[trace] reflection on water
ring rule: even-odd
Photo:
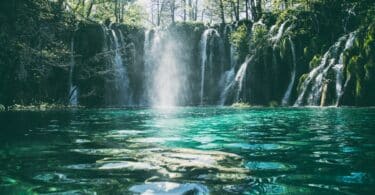
[[[20,112],[0,113],[1,130],[0,135],[0,194],[64,193],[69,194],[195,194],[300,194],[323,193],[343,193],[370,194],[374,192],[375,156],[375,109],[321,108],[288,109],[284,108],[271,109],[263,108],[241,109],[208,107],[202,108],[147,109],[110,109],[43,112]]]

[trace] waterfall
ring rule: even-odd
[[[212,48],[210,48],[209,56],[207,58],[207,46],[209,43],[209,38],[212,36],[220,37],[219,33],[214,29],[206,29],[202,35],[200,44],[201,50],[201,77],[200,96],[200,104],[203,105],[204,97],[205,80],[206,70],[208,66],[209,68],[212,64],[212,57],[213,51],[212,53]],[[207,61],[208,59],[208,63]]]
[[[240,99],[239,98],[240,94],[243,89],[244,81],[245,76],[246,78],[246,72],[248,65],[252,58],[248,58],[240,67],[235,77],[235,82],[238,83],[238,86],[235,99],[238,103]]]
[[[222,88],[220,96],[219,105],[223,106],[226,103],[227,97],[232,85],[231,84],[235,76],[235,66],[232,66],[232,68],[224,73],[224,75],[221,80],[220,82],[221,90]]]
[[[240,95],[243,90],[244,80],[246,76],[246,73],[248,65],[251,61],[253,57],[251,57],[246,59],[246,60],[240,67],[236,74],[235,73],[234,66],[228,71],[227,71],[223,80],[223,83],[225,83],[225,86],[221,92],[219,104],[224,106],[226,102],[229,94],[233,92],[234,93],[235,93],[234,101],[236,102],[240,101]]]
[[[272,37],[271,36],[271,41],[275,42],[274,43],[274,49],[282,37],[283,33],[284,33],[284,29],[286,25],[288,22],[288,20],[287,20],[281,24],[278,30],[276,35]],[[271,27],[270,33],[274,33],[272,32],[275,31],[275,29],[274,31],[275,27]]]
[[[231,67],[232,67],[236,66],[238,58],[237,57],[236,52],[237,52],[235,47],[231,44],[230,49],[230,61]]]
[[[144,72],[145,83],[144,102],[148,105],[156,107],[171,107],[185,104],[187,100],[186,96],[190,94],[186,90],[188,81],[186,73],[186,67],[180,57],[184,55],[181,51],[184,46],[176,37],[176,35],[171,32],[157,29],[155,30],[147,31],[145,34],[144,50],[145,66],[145,74]]]
[[[290,82],[284,95],[282,101],[282,105],[284,105],[284,106],[289,104],[290,100],[291,93],[295,82],[296,72],[296,58],[295,47],[293,42],[291,38],[289,36],[288,40],[289,40],[292,53],[292,60],[293,65],[291,73],[291,77]]]
[[[340,64],[336,64],[333,68],[336,74],[336,87],[335,85],[336,91],[336,106],[339,106],[339,103],[343,95],[344,91],[343,87],[344,73],[344,61],[344,52],[342,52],[340,56],[339,63]],[[348,50],[349,49],[353,46],[354,42],[357,33],[356,31],[351,33],[350,32],[347,42],[346,42],[344,51]]]
[[[329,49],[324,55],[319,65],[311,71],[306,79],[302,85],[302,90],[297,99],[294,106],[300,106],[305,104],[313,106],[314,105],[322,105],[322,102],[325,103],[326,94],[322,94],[328,90],[324,90],[330,82],[330,78],[327,78],[329,71],[335,71],[335,93],[336,97],[335,106],[339,102],[340,96],[341,98],[343,92],[342,88],[343,76],[343,58],[344,52],[348,49],[352,47],[356,33],[354,32],[343,36],[332,46]]]
[[[120,41],[117,36],[115,29],[111,29],[112,41],[112,47],[114,50],[115,54],[113,60],[114,69],[115,77],[115,87],[119,93],[119,98],[117,103],[121,105],[130,105],[130,100],[131,96],[129,88],[129,80],[126,66],[124,66],[122,57],[120,52],[123,48],[124,50],[124,45],[120,46]]]
[[[73,106],[77,106],[78,104],[78,87],[74,85],[73,84],[73,73],[75,65],[74,52],[74,38],[72,38],[71,42],[71,46],[70,50],[71,50],[70,62],[69,79],[69,92],[68,96],[69,100],[69,105]]]
[[[144,67],[145,65],[144,72],[144,78],[143,95],[141,104],[144,106],[149,105],[150,105],[150,100],[149,102],[150,96],[150,90],[151,90],[150,86],[152,82],[151,75],[152,77],[152,73],[151,71],[152,69],[151,64],[151,60],[150,51],[152,46],[151,43],[150,36],[151,32],[150,30],[146,30],[145,32],[144,47]]]

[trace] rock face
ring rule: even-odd
[[[91,106],[126,106],[137,105],[142,92],[143,53],[143,46],[144,38],[142,29],[136,29],[128,26],[115,24],[108,26],[96,24],[86,24],[80,26],[76,33],[74,38],[75,42],[75,54],[76,70],[74,74],[76,84],[80,91],[79,101],[82,105]]]

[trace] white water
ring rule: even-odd
[[[114,45],[115,56],[114,57],[113,61],[115,72],[115,81],[116,89],[120,92],[119,96],[120,98],[118,103],[121,105],[129,105],[131,96],[129,88],[129,81],[127,69],[124,65],[120,50],[125,48],[121,47],[119,42],[120,42],[114,29],[111,30],[113,40],[112,45]]]
[[[149,182],[149,183],[131,186],[129,190],[133,192],[138,194],[149,195],[172,195],[193,194],[202,195],[209,194],[209,191],[207,187],[201,184],[189,183],[179,184],[181,183],[167,182]]]
[[[71,54],[70,63],[69,80],[69,95],[68,93],[69,100],[69,104],[72,106],[77,106],[78,104],[78,87],[74,85],[73,84],[73,73],[75,65],[74,52],[74,38],[72,38],[71,43]]]
[[[240,101],[239,97],[241,92],[242,92],[244,83],[244,79],[246,76],[246,72],[248,65],[252,58],[247,58],[245,62],[240,66],[240,68],[237,73],[235,77],[235,82],[238,83],[238,86],[235,99],[237,103],[238,102]]]
[[[144,45],[145,65],[145,87],[144,102],[153,107],[172,107],[184,104],[187,94],[185,85],[188,82],[186,78],[187,77],[184,65],[180,58],[183,55],[180,51],[182,46],[179,41],[175,38],[173,34],[162,30],[156,29],[150,37],[151,31],[146,32],[146,37]]]
[[[233,82],[235,75],[235,66],[232,66],[232,68],[224,73],[224,77],[223,75],[222,78],[220,82],[221,89],[222,89],[221,91],[219,104],[223,106],[226,102],[229,91],[230,92],[232,85],[231,83]]]
[[[275,42],[274,43],[274,48],[278,42],[279,42],[282,37],[284,33],[284,29],[286,25],[288,22],[288,20],[287,20],[281,24],[278,30],[276,35],[272,37],[271,36],[271,41]],[[275,27],[271,28],[270,32],[272,33],[274,31]]]
[[[293,65],[291,75],[291,79],[286,91],[283,97],[282,101],[282,105],[284,105],[284,106],[289,104],[290,100],[291,93],[295,82],[296,72],[296,58],[295,47],[293,42],[291,38],[289,37],[288,41],[289,40],[292,53],[292,61]]]
[[[144,80],[145,82],[144,87],[144,91],[141,104],[145,106],[151,104],[150,100],[151,90],[153,88],[149,87],[151,86],[153,82],[152,77],[152,62],[151,64],[152,58],[151,52],[152,48],[152,41],[150,38],[150,30],[146,30],[145,32],[144,51],[144,63],[145,67],[144,74]]]
[[[243,90],[244,80],[246,77],[246,73],[248,65],[251,61],[253,57],[251,57],[246,59],[246,60],[240,67],[236,74],[235,73],[234,65],[230,70],[226,72],[224,78],[221,83],[225,83],[225,87],[223,87],[223,89],[220,95],[220,99],[219,104],[224,106],[228,97],[228,96],[231,92],[235,92],[235,101],[238,102],[240,101],[240,95]]]
[[[211,36],[215,36],[220,37],[219,33],[214,29],[206,29],[202,35],[200,44],[201,52],[201,77],[200,96],[200,104],[203,105],[204,98],[205,78],[206,71],[207,65],[209,68],[212,64],[212,50],[210,51],[209,58],[207,58],[207,45],[209,44],[208,40]]]
[[[344,91],[343,85],[344,79],[344,58],[344,52],[342,52],[340,56],[339,63],[340,64],[336,64],[333,68],[336,74],[336,87],[335,85],[336,91],[336,106],[339,106],[340,99],[342,98]],[[351,32],[353,33],[350,33],[349,37],[345,45],[345,47],[344,51],[348,50],[349,49],[353,46],[356,35],[356,32]]]
[[[316,105],[320,105],[321,98],[323,90],[324,83],[329,82],[326,78],[327,74],[332,68],[335,73],[336,77],[335,85],[336,93],[336,106],[343,92],[342,82],[343,84],[343,53],[348,49],[352,47],[355,37],[355,33],[350,33],[350,35],[344,35],[332,46],[329,49],[324,55],[319,66],[315,68],[310,72],[308,76],[304,82],[302,87],[302,91],[295,102],[294,106],[308,105],[312,106]]]

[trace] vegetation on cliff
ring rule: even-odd
[[[344,1],[335,0],[293,1],[272,1],[250,0],[238,1],[226,0],[178,1],[152,1],[146,6],[138,1],[119,0],[113,1],[98,1],[44,0],[38,1],[20,0],[16,1],[1,1],[0,6],[0,104],[7,106],[18,104],[26,105],[47,103],[68,104],[73,84],[79,84],[79,101],[81,105],[92,106],[106,106],[114,104],[119,97],[112,97],[120,90],[113,79],[117,74],[113,64],[117,54],[126,68],[132,102],[141,102],[145,86],[145,66],[144,47],[146,26],[166,30],[180,40],[184,40],[184,49],[186,66],[197,71],[189,71],[193,91],[197,91],[201,77],[195,73],[200,71],[201,40],[204,30],[211,27],[218,30],[222,42],[213,40],[212,54],[214,67],[211,84],[224,82],[221,75],[233,66],[234,72],[239,72],[241,62],[252,56],[244,80],[246,90],[238,91],[238,100],[254,105],[290,105],[297,100],[303,91],[310,90],[311,86],[306,84],[309,79],[309,74],[323,63],[326,52],[343,36],[355,33],[354,43],[352,47],[345,49],[342,62],[344,69],[343,97],[334,94],[335,77],[334,70],[327,70],[320,88],[327,88],[328,92],[319,92],[319,104],[338,100],[338,105],[349,105],[366,106],[375,104],[374,82],[375,68],[374,62],[375,14],[375,3],[366,0]],[[221,87],[208,92],[214,96],[223,95]],[[120,39],[119,46],[115,48],[115,39]],[[211,103],[218,102],[217,98],[210,98]],[[189,104],[196,104],[197,100],[193,99]]]

